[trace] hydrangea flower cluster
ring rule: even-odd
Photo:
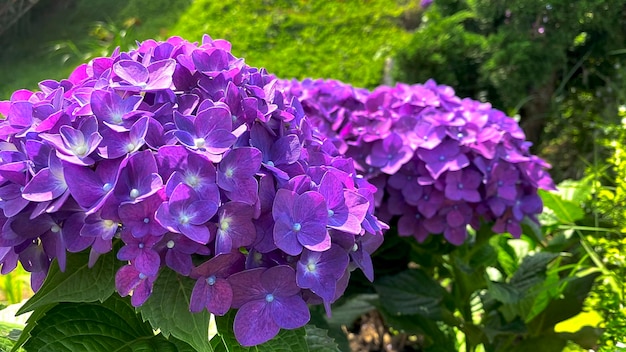
[[[235,335],[242,345],[256,345],[273,338],[281,328],[294,329],[309,322],[307,303],[329,305],[344,293],[351,270],[358,267],[372,280],[373,272],[370,253],[381,244],[384,225],[373,216],[375,187],[357,173],[351,160],[341,156],[335,146],[313,131],[297,98],[286,102],[272,75],[247,65],[230,53],[230,43],[205,36],[199,46],[174,36],[163,43],[149,40],[139,44],[138,49],[95,59],[78,67],[66,80],[40,82],[40,91],[19,90],[0,105],[0,112],[5,118],[0,124],[0,262],[3,275],[14,269],[19,261],[32,275],[32,287],[39,289],[54,258],[65,271],[67,252],[90,251],[90,266],[103,254],[112,250],[114,241],[124,244],[115,255],[126,264],[116,273],[116,288],[122,296],[130,295],[133,306],[142,305],[149,297],[161,268],[166,267],[197,280],[191,296],[190,312],[206,310],[221,316],[232,308],[238,309],[234,324]]]
[[[338,81],[308,79],[301,82],[294,80],[281,80],[279,84],[287,98],[297,97],[316,130],[329,137],[342,153],[353,158],[356,168],[378,187],[376,198],[377,216],[384,221],[390,221],[392,217],[398,217],[398,233],[403,236],[413,236],[421,243],[431,235],[442,234],[448,242],[460,246],[468,236],[468,225],[478,230],[481,222],[493,223],[493,231],[497,233],[508,232],[517,237],[521,235],[521,223],[525,217],[537,221],[536,217],[542,210],[542,202],[537,193],[538,189],[554,189],[554,184],[545,169],[550,165],[529,152],[530,143],[517,123],[489,104],[457,97],[453,89],[430,80],[422,85],[398,84],[394,87],[381,86],[372,91],[356,88]]]

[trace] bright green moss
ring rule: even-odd
[[[369,1],[282,1],[278,0],[252,1],[226,1],[196,0],[169,32],[190,39],[199,39],[204,32],[215,38],[223,38],[232,42],[234,54],[245,59],[252,66],[264,67],[270,72],[284,78],[330,78],[339,79],[357,86],[374,87],[380,84],[383,76],[385,59],[391,56],[408,42],[409,34],[401,26],[400,16],[412,5],[405,5],[406,1],[373,0]]]

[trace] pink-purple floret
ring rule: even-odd
[[[414,236],[420,243],[433,235],[442,234],[448,242],[457,245],[464,243],[468,236],[468,226],[478,230],[482,223],[491,224],[495,233],[510,233],[517,238],[522,234],[521,223],[527,218],[535,222],[543,207],[537,189],[551,190],[555,187],[546,169],[550,166],[529,151],[530,145],[517,122],[489,104],[457,97],[452,88],[429,81],[422,85],[398,84],[394,87],[382,86],[372,91],[356,88],[337,80],[281,80],[278,84],[288,100],[295,96],[300,100],[305,113],[316,130],[331,140],[342,154],[353,158],[356,169],[378,188],[375,198],[378,218],[389,223],[397,218],[397,231],[402,236]]]
[[[298,100],[286,101],[272,76],[231,55],[229,42],[204,37],[199,45],[174,36],[165,42],[145,41],[135,51],[121,52],[80,65],[66,80],[40,82],[40,91],[18,90],[9,101],[0,102],[0,112],[5,118],[0,124],[0,261],[3,275],[13,270],[19,261],[32,275],[32,288],[39,290],[54,258],[64,272],[67,252],[90,251],[90,266],[95,264],[99,256],[113,250],[115,240],[123,244],[115,254],[124,264],[115,276],[117,291],[123,296],[131,295],[132,305],[141,306],[148,298],[163,266],[196,280],[189,307],[194,313],[206,309],[221,316],[233,308],[238,309],[234,324],[236,337],[243,346],[255,345],[273,338],[281,328],[292,329],[305,325],[310,319],[307,303],[329,306],[344,292],[351,270],[358,267],[371,279],[373,271],[370,255],[381,243],[385,225],[373,215],[375,187],[357,174],[353,163],[311,128]]]

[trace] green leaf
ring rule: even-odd
[[[12,349],[19,338],[24,327],[24,326],[20,324],[16,324],[2,321],[0,324],[0,351],[8,351]]]
[[[552,329],[557,323],[570,318],[581,312],[584,301],[589,293],[595,280],[601,273],[594,271],[584,276],[573,279],[568,282],[561,294],[561,298],[553,300],[547,305],[546,309],[529,323],[533,331],[539,332]]]
[[[524,258],[518,270],[513,275],[506,286],[506,290],[517,292],[517,300],[504,301],[511,297],[506,297],[505,287],[494,285],[495,291],[490,293],[500,294],[500,301],[505,303],[500,309],[507,321],[511,321],[517,316],[528,322],[545,309],[551,299],[558,295],[559,280],[558,276],[555,272],[550,275],[546,274],[548,264],[560,254],[545,252],[540,252]]]
[[[195,281],[189,278],[181,276],[175,272],[166,268],[162,270],[153,287],[153,291],[149,299],[141,306],[137,308],[145,321],[149,321],[154,329],[159,329],[165,337],[173,336],[187,343],[199,351],[213,351],[208,336],[210,314],[205,310],[200,313],[190,313],[189,308],[190,297]]]
[[[524,291],[545,279],[546,266],[553,260],[559,256],[559,253],[539,252],[531,256],[526,256],[523,260],[518,269],[513,275],[510,280],[510,284],[519,290]]]
[[[378,301],[378,295],[374,294],[360,294],[348,298],[340,305],[332,305],[332,316],[327,319],[330,326],[340,326],[342,325],[351,326],[358,317],[376,308],[376,304]]]
[[[128,299],[123,299],[115,295],[102,303],[59,303],[39,317],[36,321],[30,337],[23,347],[28,351],[51,352],[70,352],[79,351],[102,352],[128,352],[155,351],[176,352],[180,351],[176,346],[160,335],[155,336],[150,325],[142,321],[130,304]]]
[[[556,334],[546,335],[525,339],[518,343],[512,346],[511,352],[526,352],[530,351],[537,352],[555,352],[562,351],[565,346],[567,341],[560,336]]]
[[[587,176],[581,180],[574,180],[568,179],[563,181],[559,183],[557,187],[558,193],[563,200],[575,202],[580,203],[586,202],[590,197],[592,193],[593,187],[592,183],[596,180],[592,177]]]
[[[334,340],[327,335],[325,330],[312,326],[308,325],[302,328],[291,330],[281,330],[278,335],[271,340],[261,345],[250,347],[242,347],[237,341],[234,335],[233,326],[234,319],[236,312],[232,310],[224,316],[216,318],[218,333],[211,341],[214,347],[217,352],[304,352],[312,351],[329,352],[340,352]]]
[[[114,253],[110,252],[101,256],[92,268],[88,268],[89,253],[85,251],[77,254],[67,253],[66,272],[61,272],[57,264],[53,264],[40,290],[21,307],[16,314],[19,315],[48,304],[62,302],[91,302],[98,301],[103,302],[115,292],[115,275],[122,263],[116,259]]]
[[[506,236],[500,235],[498,236],[493,236],[490,240],[490,244],[495,248],[497,255],[497,259],[499,264],[507,275],[512,275],[516,271],[518,267],[518,263],[516,254],[514,250],[510,245]]]
[[[53,304],[46,305],[35,309],[31,314],[26,322],[26,325],[23,330],[15,344],[11,352],[16,352],[31,336],[31,331],[36,327],[36,323],[38,319],[45,315],[46,312],[58,304],[55,303]]]
[[[488,292],[493,298],[503,303],[512,304],[519,302],[523,294],[514,287],[510,285],[505,283],[495,282],[488,280],[487,282]]]
[[[424,339],[424,351],[433,352],[443,352],[456,350],[455,345],[456,337],[451,326],[429,319],[417,314],[411,315],[401,315],[391,314],[383,308],[379,310],[384,320],[386,325],[405,333],[415,335],[421,335]]]
[[[487,243],[481,245],[477,249],[472,252],[468,262],[470,267],[479,270],[482,268],[495,264],[498,258],[498,255],[495,249],[487,242]]]
[[[525,324],[520,318],[514,319],[509,322],[504,322],[499,314],[489,314],[484,321],[484,326],[482,330],[489,343],[493,343],[496,337],[505,335],[509,337],[522,335],[527,333],[527,329]]]
[[[584,326],[578,331],[574,333],[560,333],[559,335],[563,336],[565,339],[573,341],[581,347],[589,350],[594,349],[598,345],[598,341],[602,335],[603,329],[599,328],[595,328],[590,326]]]
[[[340,351],[337,344],[333,338],[329,337],[328,333],[326,330],[318,328],[312,325],[306,325],[304,328],[306,333],[305,338],[308,347],[308,351],[323,352],[336,352]]]
[[[534,297],[532,305],[529,311],[525,312],[524,317],[524,322],[529,322],[542,312],[547,307],[551,300],[552,300],[560,294],[560,285],[561,281],[556,271],[552,270],[547,273],[545,280],[537,290],[533,290],[528,296]]]
[[[406,315],[419,314],[426,317],[434,319],[441,319],[447,311],[443,305],[447,292],[435,281],[422,271],[418,269],[410,269],[396,275],[382,278],[379,282],[374,284],[376,290],[379,294],[381,305],[391,314],[401,314]]]
[[[539,194],[543,200],[544,206],[552,211],[560,223],[565,224],[572,224],[578,220],[584,218],[585,214],[579,203],[573,201],[565,200],[558,194],[554,192],[550,192],[542,190],[539,190]]]
[[[342,351],[350,351],[349,342],[346,335],[342,329],[342,325],[349,327],[362,315],[370,311],[375,309],[378,302],[378,294],[360,294],[347,297],[332,305],[332,315],[330,318],[326,316],[323,306],[317,306],[311,307],[311,319],[310,323],[320,328],[328,330],[328,335],[336,341]]]

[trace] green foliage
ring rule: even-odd
[[[546,227],[538,228],[524,226],[524,234],[521,239],[513,239],[506,235],[494,236],[486,224],[463,245],[458,247],[448,247],[435,237],[420,245],[388,233],[387,240],[396,248],[412,247],[412,251],[380,252],[374,259],[378,277],[373,286],[378,294],[365,300],[359,296],[348,298],[336,308],[340,312],[345,309],[348,319],[376,307],[391,330],[400,333],[419,336],[420,347],[426,351],[527,351],[530,346],[541,351],[562,351],[566,345],[595,348],[602,331],[598,326],[580,323],[575,330],[555,330],[555,326],[577,316],[590,307],[592,300],[588,296],[597,281],[613,276],[594,256],[583,236],[576,235],[584,231],[605,229],[583,225],[588,217],[581,210],[581,203],[590,197],[591,191],[569,181],[562,184],[560,192],[542,192],[545,208]],[[326,319],[326,326],[332,327],[334,318]]]
[[[439,12],[433,11],[428,14],[428,21],[414,33],[410,42],[397,56],[396,77],[399,81],[414,82],[423,82],[434,77],[438,82],[453,86],[459,96],[471,96],[481,89],[478,71],[481,63],[484,59],[487,42],[483,36],[465,30],[463,23],[474,16],[470,11],[459,12],[445,18]]]
[[[626,289],[622,279],[626,276],[626,142],[626,126],[622,124],[611,126],[607,132],[607,140],[603,141],[612,152],[607,161],[608,169],[592,170],[589,177],[594,177],[598,181],[593,186],[594,191],[593,198],[588,202],[596,218],[596,222],[606,222],[617,228],[615,232],[602,236],[593,233],[587,236],[588,243],[597,253],[598,259],[612,275],[606,275],[603,283],[596,286],[593,292],[593,306],[603,317],[606,323],[605,332],[602,337],[601,344],[603,351],[614,351],[617,343],[623,343],[626,335],[626,311],[623,306]],[[623,122],[626,117],[626,107],[621,106],[619,110],[619,116]]]
[[[62,302],[87,302],[98,301],[102,302],[111,296],[115,291],[115,273],[122,263],[116,259],[114,253],[110,252],[101,256],[92,268],[88,267],[89,252],[84,252],[76,254],[67,254],[66,272],[61,272],[57,264],[53,264],[40,290],[21,307],[17,314],[22,314],[47,305]]]
[[[408,1],[371,0],[366,2],[352,0],[339,2],[329,1],[285,1],[281,0],[247,1],[222,1],[200,0],[193,3],[170,32],[189,38],[200,38],[204,32],[215,38],[223,38],[232,42],[234,55],[245,58],[251,66],[264,67],[270,72],[284,78],[333,78],[364,87],[375,87],[381,83],[385,59],[407,43],[408,33],[400,27],[401,16],[404,11],[416,7],[415,3],[407,5]]]
[[[135,312],[128,299],[123,299],[115,295],[103,302],[85,303],[58,303],[37,319],[36,325],[30,332],[31,336],[23,347],[29,351],[52,351],[56,352],[91,351],[97,352],[126,351],[169,351],[173,352],[184,351],[193,351],[190,347],[170,342],[161,335],[155,335],[149,324],[142,322],[140,318]]]
[[[23,328],[23,326],[16,324],[4,322],[0,322],[0,351],[9,351],[13,348],[21,333]],[[19,352],[25,351],[20,348],[15,350]]]
[[[41,0],[24,20],[30,22],[26,30],[6,32],[0,39],[3,49],[0,53],[0,99],[7,99],[13,91],[22,88],[35,88],[38,82],[45,79],[60,79],[68,76],[72,69],[90,55],[99,55],[105,50],[113,49],[119,42],[121,31],[132,27],[132,33],[125,40],[129,43],[150,38],[163,38],[169,35],[168,30],[178,19],[181,14],[191,2],[190,0],[141,0],[119,1],[97,0],[79,0],[73,1]]]
[[[555,166],[552,175],[558,181],[568,178],[581,178],[585,169],[583,160],[591,160],[599,151],[595,142],[601,132],[600,127],[607,122],[616,122],[616,109],[624,100],[626,83],[624,47],[626,40],[626,28],[622,25],[626,7],[622,0],[583,0],[579,1],[561,0],[548,1],[540,0],[438,0],[426,12],[409,45],[397,55],[398,66],[394,77],[399,81],[420,82],[432,77],[440,83],[453,86],[459,95],[467,96],[488,102],[512,115],[519,115],[521,125],[538,152]]]
[[[20,263],[17,268],[9,274],[0,276],[0,294],[4,295],[4,303],[11,304],[15,304],[20,302],[27,296],[32,295],[32,291],[30,288],[30,274],[24,270]]]
[[[150,322],[154,329],[160,329],[161,333],[167,337],[171,335],[187,343],[200,351],[213,351],[209,341],[209,314],[206,310],[200,313],[190,313],[189,308],[190,297],[195,281],[189,278],[178,275],[173,270],[163,269],[160,274],[158,279],[154,284],[153,291],[150,298],[138,310],[144,319]]]

